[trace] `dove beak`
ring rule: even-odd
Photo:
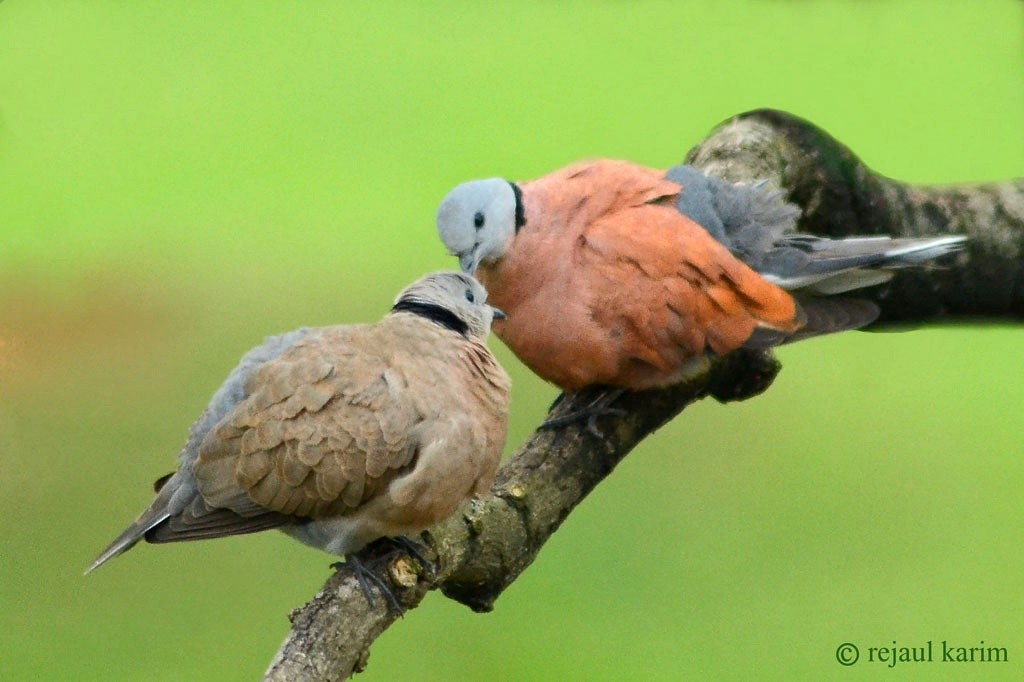
[[[464,273],[474,275],[479,265],[481,258],[481,250],[480,245],[478,242],[468,251],[459,254],[459,259],[460,267]]]
[[[493,319],[498,320],[504,320],[508,317],[506,313],[500,309],[493,306],[491,306],[492,311],[493,315]]]
[[[474,251],[470,252],[459,257],[460,268],[466,273],[471,275],[475,273],[478,265],[478,259],[474,249]]]

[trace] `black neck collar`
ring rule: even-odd
[[[463,336],[468,336],[468,325],[451,311],[438,305],[407,299],[401,299],[392,307],[391,312],[408,312],[425,318],[443,327],[456,332]]]
[[[522,192],[516,183],[510,182],[515,198],[515,231],[518,232],[526,224],[525,211],[522,200]]]

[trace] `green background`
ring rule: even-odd
[[[288,628],[287,613],[319,589],[332,559],[276,533],[175,546],[142,546],[85,579],[81,569],[149,502],[151,480],[170,469],[190,425],[239,356],[265,336],[296,327],[380,318],[399,289],[425,271],[453,267],[433,231],[434,208],[450,186],[481,175],[529,179],[584,157],[618,157],[658,167],[674,164],[719,121],[754,107],[784,108],[824,126],[881,173],[915,182],[976,181],[1020,176],[1024,159],[1024,3],[1017,1],[516,2],[497,6],[466,2],[0,2],[0,663],[2,679],[243,680],[259,677]],[[768,394],[741,405],[700,404],[644,442],[571,517],[489,615],[475,615],[435,593],[377,641],[364,679],[876,679],[1020,679],[1024,672],[1024,600],[1021,411],[1024,395],[1020,329],[971,326],[889,334],[852,333],[783,348],[784,372]],[[928,640],[1006,646],[1011,662],[966,668],[938,663],[885,669],[879,663],[842,668],[834,658],[838,644],[919,646]],[[556,394],[492,341],[515,380],[509,449],[531,432]]]

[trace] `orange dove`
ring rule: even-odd
[[[636,391],[672,385],[704,371],[708,359],[744,347],[765,348],[791,341],[866,326],[879,314],[876,304],[842,294],[889,280],[896,269],[918,265],[959,249],[966,238],[954,235],[907,239],[883,237],[823,238],[794,232],[800,211],[762,183],[746,185],[720,181],[686,165],[663,171],[621,161],[600,160],[575,164],[521,185],[498,178],[461,183],[446,196],[436,213],[439,236],[465,272],[474,274],[486,287],[493,302],[508,313],[508,319],[495,324],[494,331],[534,373],[570,392],[594,385]]]

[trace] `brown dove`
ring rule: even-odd
[[[416,533],[450,516],[461,501],[490,488],[505,441],[510,379],[484,344],[493,318],[504,315],[486,303],[486,290],[469,275],[445,271],[423,277],[400,293],[389,315],[377,323],[302,329],[270,338],[244,356],[193,427],[179,456],[178,470],[158,481],[155,501],[88,567],[91,571],[144,539],[156,543],[212,538],[276,528],[307,544],[346,557],[377,538]]]
[[[495,332],[536,374],[570,392],[594,384],[639,391],[674,384],[703,370],[707,359],[744,347],[764,348],[790,341],[864,326],[876,319],[879,311],[873,303],[842,295],[889,279],[897,268],[915,266],[960,248],[966,238],[952,235],[909,239],[883,237],[823,238],[794,232],[800,211],[763,184],[733,184],[706,176],[689,165],[662,171],[622,161],[599,160],[573,165],[521,185],[498,178],[462,183],[448,194],[437,211],[437,228],[441,239],[465,272],[475,274],[488,290],[493,303],[508,312],[509,320],[495,324]]]

